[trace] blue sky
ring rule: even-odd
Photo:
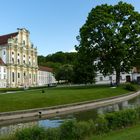
[[[30,38],[31,40],[38,49],[38,54],[46,56],[46,55],[54,53],[58,51],[69,52],[73,50],[74,50],[74,46],[78,43],[76,39],[76,37],[79,33],[79,29],[85,22],[88,15],[88,14],[92,8],[96,6],[104,3],[111,4],[116,4],[120,1],[118,0],[0,0],[0,35],[15,32],[17,28],[27,28],[30,32]],[[134,6],[136,11],[140,11],[140,1],[138,0],[122,0],[125,2],[130,3]]]

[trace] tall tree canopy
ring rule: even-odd
[[[140,47],[140,15],[138,12],[134,11],[134,7],[130,4],[119,2],[118,4],[113,6],[111,5],[103,4],[105,5],[98,6],[92,9],[87,18],[86,23],[82,26],[80,30],[80,37],[79,35],[80,44],[78,50],[80,54],[80,48],[84,48],[81,50],[85,50],[85,52],[89,52],[86,50],[91,50],[93,54],[90,56],[97,56],[98,61],[97,66],[101,73],[105,76],[111,74],[115,71],[116,73],[116,83],[119,84],[120,82],[120,73],[121,71],[125,72],[129,71],[132,65],[133,60],[134,62],[136,52],[139,51]],[[85,54],[89,56],[91,54]]]

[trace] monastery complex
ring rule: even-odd
[[[47,67],[38,66],[37,55],[37,49],[31,42],[29,37],[30,33],[29,31],[24,28],[20,29],[17,30],[19,31],[9,34],[0,36],[0,88],[9,87],[18,87],[22,86],[26,87],[35,86],[39,86],[56,83],[55,79],[52,72],[52,69]]]

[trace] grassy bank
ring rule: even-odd
[[[85,140],[139,140],[140,138],[140,124],[138,124],[138,125],[123,129],[111,132],[106,134],[95,136],[93,136]]]
[[[80,87],[62,88],[57,88],[43,89],[44,91],[44,93],[42,93],[42,89],[31,91],[21,91],[16,93],[4,94],[0,94],[0,112],[12,111],[19,110],[29,109],[36,108],[53,106],[58,105],[73,103],[77,102],[93,100],[109,97],[125,94],[130,92],[121,87],[113,88],[111,88],[107,86],[96,86],[94,87]]]

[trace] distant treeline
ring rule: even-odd
[[[38,56],[38,63],[39,65],[51,67],[55,69],[59,68],[60,66],[65,64],[69,64],[73,65],[76,59],[77,53],[75,52],[64,52],[60,51],[53,54],[50,54],[46,56],[41,56],[43,55]]]

